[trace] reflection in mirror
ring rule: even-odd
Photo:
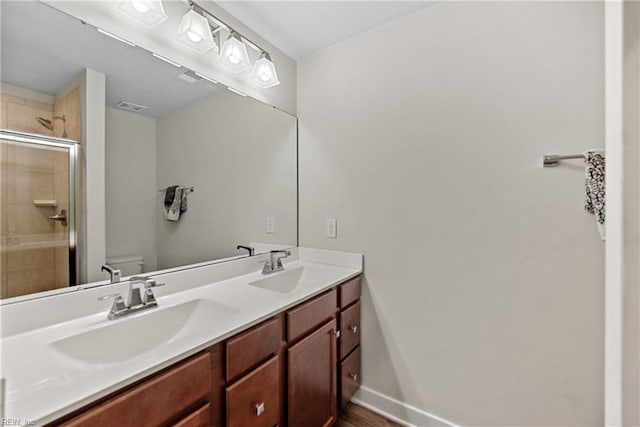
[[[33,1],[1,2],[2,140],[0,144],[1,270],[1,297],[6,298],[63,288],[71,285],[110,279],[101,269],[104,263],[126,276],[247,255],[252,248],[257,254],[275,247],[288,247],[297,245],[297,118],[253,99],[232,92],[185,69],[160,60],[144,49],[128,46],[44,4]],[[46,42],[55,34],[55,43]]]

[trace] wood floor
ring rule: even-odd
[[[336,424],[336,427],[400,427],[400,424],[387,420],[387,419],[360,406],[350,403],[348,407],[341,414]]]

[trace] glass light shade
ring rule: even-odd
[[[239,36],[236,33],[232,32],[222,46],[220,63],[234,72],[239,73],[244,71],[251,67],[251,65],[246,46],[241,40]]]
[[[270,56],[266,53],[262,53],[261,57],[255,63],[250,78],[254,83],[263,88],[268,88],[280,84],[277,74],[275,66],[271,60]]]
[[[190,9],[182,18],[176,36],[178,40],[186,46],[195,51],[201,53],[214,49],[215,53],[219,53],[219,48],[216,42],[217,38],[214,40],[207,18],[192,9]]]
[[[142,22],[150,28],[152,28],[163,22],[167,19],[167,15],[164,10],[161,0],[124,0],[119,5],[119,10]]]

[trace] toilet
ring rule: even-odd
[[[107,264],[112,267],[121,271],[121,277],[131,276],[139,274],[144,273],[144,264],[145,266],[144,256],[140,255],[128,255],[130,256],[112,257],[106,259]]]

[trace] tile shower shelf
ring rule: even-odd
[[[56,207],[59,205],[58,204],[57,200],[34,200],[33,202],[34,206],[39,207]]]

